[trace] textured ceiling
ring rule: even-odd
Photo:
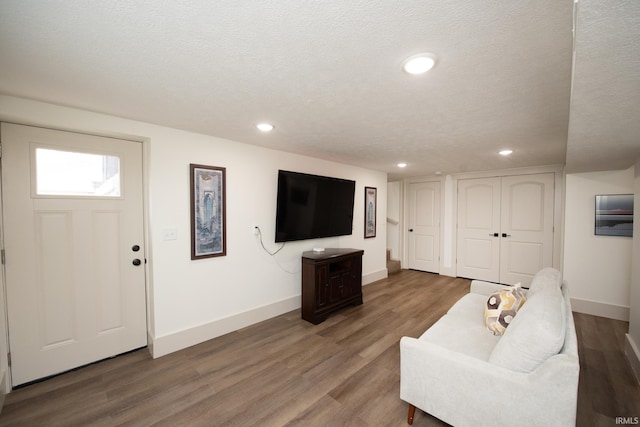
[[[638,120],[596,123],[604,108],[608,117],[617,117],[617,97],[630,95],[627,117],[638,110],[638,0],[608,2],[602,7],[594,0],[580,0],[579,14],[578,49],[607,49],[612,43],[621,57],[613,63],[578,52],[573,109],[570,120],[573,2],[569,0],[534,0],[526,2],[484,1],[480,2],[361,0],[313,1],[309,0],[147,1],[104,0],[92,2],[35,0],[1,0],[0,5],[0,93],[56,103],[384,171],[394,178],[444,172],[459,172],[566,163],[582,170],[599,154],[602,140],[632,147],[622,156],[607,157],[613,167],[624,167],[629,161],[627,154],[638,151]],[[404,58],[426,50],[439,56],[436,67],[424,77],[409,76],[400,70]],[[612,84],[601,70],[624,72],[635,86]],[[271,134],[262,134],[253,127],[259,121],[270,121],[277,127]],[[495,153],[506,146],[516,152],[507,159]],[[394,166],[401,160],[410,164],[404,171]],[[597,100],[607,98],[606,108],[598,106]],[[600,90],[589,90],[595,81]],[[592,71],[594,60],[602,65]],[[635,17],[626,18],[632,8]],[[568,138],[570,159],[566,159]]]
[[[574,80],[567,152],[566,170],[570,172],[622,169],[627,168],[640,158],[640,0],[614,1],[580,0],[577,9],[577,29]]]

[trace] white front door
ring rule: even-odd
[[[552,266],[554,194],[554,173],[521,176],[502,177],[501,239],[500,260],[500,283],[513,284],[520,282],[524,286],[528,286],[536,272],[543,268]]]
[[[408,232],[409,254],[409,268],[428,272],[439,273],[440,213],[440,182],[409,183],[408,190]]]
[[[482,179],[467,179],[458,181],[458,219],[457,242],[457,276],[495,282],[499,282],[500,268],[500,200],[501,196],[500,178],[484,178]]]
[[[141,143],[26,126],[2,123],[2,156],[3,214],[6,258],[5,265],[12,381],[15,386],[141,347],[146,346],[145,250],[143,237],[142,148]]]

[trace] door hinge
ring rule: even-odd
[[[1,250],[0,251],[0,261],[3,266],[5,263],[5,250],[3,249]]]
[[[10,367],[12,366],[11,353],[12,352],[8,352],[7,354],[8,366]]]

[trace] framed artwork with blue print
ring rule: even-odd
[[[610,195],[595,195],[595,235],[633,237],[634,200],[634,194],[612,194]]]
[[[191,256],[192,260],[226,255],[226,168],[194,164],[190,164],[190,186],[191,246]]]
[[[371,238],[376,237],[377,194],[377,189],[373,187],[365,187],[365,221],[364,238]]]

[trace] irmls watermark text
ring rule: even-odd
[[[616,425],[636,425],[640,424],[640,417],[634,416],[636,417],[616,417],[615,419]]]

